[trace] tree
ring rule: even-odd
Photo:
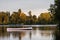
[[[10,16],[10,20],[12,24],[16,24],[19,23],[18,19],[19,21],[19,17],[18,12],[12,12],[14,13]]]
[[[57,30],[55,32],[56,39],[55,40],[60,40],[60,34],[59,34],[60,33],[60,0],[54,0],[55,3],[53,4],[55,8],[54,8],[55,10],[53,10],[54,11],[54,16],[56,21],[58,21],[58,23],[59,25],[58,26],[59,31]],[[51,9],[50,11],[52,11]],[[52,9],[53,9],[53,8]]]
[[[38,21],[36,15],[33,15],[33,24],[37,24]]]
[[[55,12],[57,7],[55,4],[51,4],[49,9],[47,10],[50,11],[53,16],[53,20],[51,21],[55,21],[53,22],[58,23],[57,19],[55,14],[57,13]]]
[[[33,12],[30,11],[28,12],[29,16],[27,18],[27,23],[29,24],[33,24],[33,17],[31,13]]]
[[[60,0],[55,0],[55,5],[57,8],[55,10],[55,16],[56,18],[59,22],[60,25]]]
[[[18,13],[21,13],[22,12],[21,9],[18,9]]]
[[[55,5],[54,4],[50,4],[50,8],[48,10],[53,14],[55,14]]]
[[[10,12],[0,12],[0,24],[9,24],[9,18],[10,14],[9,16]]]
[[[22,13],[21,13],[19,17],[21,21],[21,23],[25,24],[26,20],[27,16],[26,18],[26,14]]]
[[[33,12],[29,11],[28,13],[31,18],[32,18],[32,14],[31,13]]]
[[[49,24],[51,22],[52,18],[51,19],[52,14],[51,16],[50,12],[45,12],[47,13],[41,13],[38,18],[39,23],[44,24]]]
[[[60,0],[54,0],[55,3],[50,5],[50,10],[51,12],[54,16],[55,21],[57,21],[59,25],[60,26]],[[59,30],[60,28],[59,26]]]

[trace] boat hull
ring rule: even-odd
[[[32,28],[7,28],[7,31],[16,31],[27,30],[32,30]]]

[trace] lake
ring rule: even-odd
[[[54,40],[55,38],[54,34],[54,30],[40,30],[40,28],[35,28],[34,30],[34,28],[31,30],[22,30],[16,31],[12,31],[8,32],[10,31],[6,32],[0,32],[0,40]]]

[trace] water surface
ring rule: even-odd
[[[0,40],[54,40],[54,36],[53,32],[55,31],[51,30],[39,30],[38,28],[35,30],[23,30],[12,32],[0,32]]]

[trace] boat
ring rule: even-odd
[[[16,31],[27,30],[32,30],[32,27],[28,27],[30,28],[7,28],[7,31]]]

